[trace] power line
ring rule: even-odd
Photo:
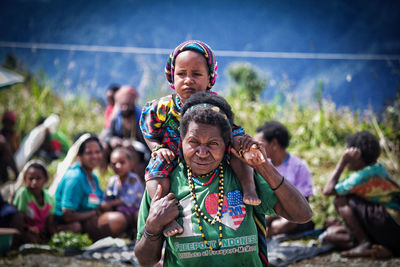
[[[335,60],[373,60],[377,61],[382,60],[384,61],[389,60],[400,60],[400,55],[392,54],[365,54],[343,53],[311,53],[289,52],[271,52],[249,51],[217,50],[213,50],[218,57],[232,57],[255,58],[268,58],[291,59],[312,59]],[[36,49],[47,50],[79,51],[88,52],[118,53],[139,54],[164,54],[168,55],[173,49],[157,48],[125,47],[117,46],[80,45],[43,43],[17,42],[8,42],[0,41],[0,47],[17,48],[36,50]]]

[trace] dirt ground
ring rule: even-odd
[[[318,256],[311,259],[307,259],[288,266],[295,267],[293,266],[312,267],[319,267],[323,266],[336,267],[367,267],[371,266],[376,267],[400,267],[400,258],[392,258],[381,260],[366,258],[354,258],[350,259],[341,257],[339,253],[334,252],[323,255]]]
[[[42,253],[40,254],[32,254],[20,255],[13,257],[0,258],[0,266],[45,266],[82,267],[90,266],[109,267],[120,266],[127,267],[133,265],[123,264],[113,264],[100,261],[81,260],[71,257],[58,256],[49,254]],[[396,267],[400,266],[400,258],[392,258],[385,260],[378,260],[361,258],[349,259],[343,258],[337,253],[335,252],[298,262],[288,266],[317,267],[325,266],[334,267],[366,267],[370,266],[377,267]]]

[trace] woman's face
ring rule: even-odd
[[[206,91],[210,83],[210,77],[206,60],[203,55],[197,52],[188,50],[180,53],[177,57],[175,62],[174,79],[174,86],[176,91],[181,98],[182,102],[184,102],[193,94],[197,92]]]
[[[211,171],[217,168],[224,156],[225,152],[225,144],[221,134],[220,128],[216,126],[206,124],[198,123],[192,121],[189,124],[186,135],[183,139],[182,144],[184,158],[188,166],[192,169],[193,175],[197,176],[209,173]]]
[[[97,167],[100,163],[102,158],[102,151],[100,146],[97,141],[93,141],[86,142],[85,148],[82,155],[81,154],[79,158],[83,168],[90,171]]]
[[[27,187],[33,194],[37,194],[41,192],[44,185],[46,181],[46,177],[42,170],[38,168],[34,167],[29,167],[25,175],[25,183]]]

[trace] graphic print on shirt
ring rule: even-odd
[[[222,212],[222,223],[232,229],[236,231],[240,226],[244,219],[246,214],[246,209],[242,199],[242,193],[238,190],[230,192],[225,196],[224,196]],[[205,203],[206,209],[210,216],[215,217],[217,213],[218,201],[218,193],[214,193],[207,196]]]
[[[231,192],[224,196],[223,205],[221,213],[222,224],[236,231],[240,226],[244,219],[246,214],[246,208],[243,202],[242,198],[242,194],[239,190],[235,190]],[[180,237],[197,236],[201,234],[193,232],[192,213],[192,201],[189,197],[189,199],[181,200],[180,204],[183,209],[183,224],[184,232],[180,235],[175,236]],[[217,215],[218,199],[218,193],[214,193],[207,196],[205,200],[206,213],[208,213],[209,217],[213,218]]]

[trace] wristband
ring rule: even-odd
[[[282,179],[279,185],[275,188],[270,188],[274,191],[277,191],[275,190],[279,189],[279,187],[283,184],[284,180],[284,176],[282,176]]]
[[[159,239],[160,239],[161,235],[161,233],[153,234],[148,232],[144,226],[144,232],[143,236],[150,241],[155,241]]]

